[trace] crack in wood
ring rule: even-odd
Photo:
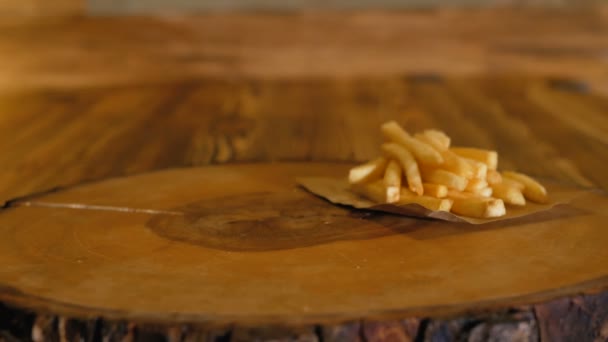
[[[10,207],[38,207],[55,208],[70,209],[83,210],[106,211],[110,211],[128,213],[139,213],[155,215],[166,215],[183,216],[184,212],[153,209],[125,207],[118,206],[98,205],[75,203],[60,203],[44,202],[26,201],[24,202],[14,202],[10,204]]]

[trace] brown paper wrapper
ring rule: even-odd
[[[532,215],[536,213],[549,210],[559,204],[565,204],[588,191],[582,189],[553,182],[543,181],[550,198],[550,203],[540,204],[528,201],[524,207],[506,205],[507,212],[505,216],[485,219],[466,217],[443,211],[436,211],[430,210],[417,204],[377,204],[351,191],[347,179],[324,177],[303,177],[297,179],[298,184],[310,192],[336,204],[345,205],[360,209],[379,211],[406,216],[426,218],[455,222],[465,222],[473,224],[480,224]]]

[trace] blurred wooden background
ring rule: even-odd
[[[225,0],[221,1],[207,0],[87,0],[88,7],[92,13],[109,13],[114,14],[165,11],[209,11],[238,10],[292,10],[313,9],[317,10],[354,9],[396,9],[427,8],[440,6],[445,7],[472,7],[515,6],[534,7],[538,6],[546,7],[584,6],[599,2],[592,0],[491,0],[363,0],[292,0],[288,1],[282,0]]]
[[[105,14],[125,14],[167,11],[248,10],[287,10],[310,9],[400,9],[427,8],[440,6],[457,7],[540,7],[550,8],[587,7],[606,3],[601,0],[460,0],[455,1],[445,0],[323,0],[294,0],[290,1],[276,0],[225,0],[221,1],[209,0],[200,1],[194,0],[56,0],[52,1],[42,0],[0,0],[0,15],[44,15]]]
[[[195,14],[148,16],[4,16],[0,22],[0,91],[47,87],[68,87],[114,85],[205,77],[317,78],[322,77],[379,77],[405,73],[442,74],[452,76],[523,74],[537,76],[572,78],[585,82],[593,92],[608,94],[608,72],[606,52],[608,48],[608,6],[567,9],[434,9],[419,11],[349,11],[345,12],[249,13]],[[65,10],[70,9],[69,0],[64,0]]]
[[[28,16],[68,15],[83,14],[86,7],[85,0],[55,0],[51,1],[39,0],[20,0],[16,1],[12,0],[0,0],[0,16],[13,16],[17,15]]]
[[[268,78],[301,77],[382,76],[400,73],[438,73],[453,76],[520,74],[572,78],[585,82],[593,92],[608,94],[607,50],[608,46],[608,5],[602,0],[461,0],[457,1],[389,0],[334,0],[330,1],[308,0],[284,1],[275,0],[181,1],[157,0],[0,0],[0,91],[47,87],[71,87],[121,84],[196,77],[235,77],[248,76]],[[279,10],[316,8],[320,11],[213,11],[219,9],[269,9]],[[337,9],[356,9],[345,11],[321,11],[328,8]],[[389,10],[396,8],[415,9],[410,11]],[[123,16],[130,13],[142,14],[135,17]]]

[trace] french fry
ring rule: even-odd
[[[470,164],[473,169],[473,178],[487,179],[487,174],[489,170],[487,165],[481,162],[472,159],[464,158],[463,159]]]
[[[487,173],[486,179],[489,185],[501,183],[503,180],[503,178],[499,172],[495,170],[488,170]]]
[[[386,143],[381,146],[383,152],[400,163],[405,174],[409,189],[418,194],[419,195],[423,195],[423,188],[419,168],[412,154],[404,147],[396,143]]]
[[[400,144],[404,146],[414,155],[415,159],[421,163],[429,165],[439,165],[443,163],[443,159],[439,152],[434,149],[429,145],[413,138],[397,123],[394,121],[389,121],[381,126],[381,130],[385,137],[392,142]]]
[[[506,178],[517,181],[523,184],[524,188],[522,192],[524,197],[534,202],[541,203],[548,203],[548,198],[546,190],[541,184],[532,178],[526,175],[519,173],[511,171],[506,171],[502,173],[503,178]]]
[[[442,143],[431,136],[423,134],[424,133],[417,133],[414,135],[414,139],[429,145],[441,153],[447,150]]]
[[[496,151],[474,148],[456,147],[452,147],[450,150],[459,155],[463,157],[475,160],[483,163],[487,165],[488,169],[492,170],[496,170],[498,161],[498,155]]]
[[[443,198],[439,198],[423,195],[425,196],[420,196],[416,194],[405,188],[402,188],[399,204],[401,205],[415,203],[420,205],[430,210],[439,211],[450,211],[453,201],[450,199]]]
[[[525,188],[524,184],[523,184],[520,182],[512,179],[506,178],[500,178],[503,180],[499,183],[502,184],[504,184],[509,186],[514,187],[520,190],[520,193]]]
[[[503,183],[499,183],[491,185],[493,192],[493,197],[501,199],[507,204],[522,206],[526,204],[526,203],[522,190],[512,183],[503,181]]]
[[[363,164],[350,169],[348,179],[351,184],[356,184],[370,182],[379,179],[384,174],[386,165],[387,163],[387,159],[383,157],[380,157]]]
[[[426,136],[428,136],[439,142],[443,147],[444,148],[439,150],[442,150],[447,149],[450,147],[451,141],[450,137],[446,135],[443,131],[436,130],[430,129],[432,130],[426,130],[422,133]]]
[[[447,198],[459,199],[480,197],[482,197],[473,193],[462,191],[451,189],[448,190]]]
[[[351,184],[351,189],[356,193],[376,203],[387,203],[387,192],[382,180],[378,180],[370,183]]]
[[[474,165],[463,158],[450,151],[444,146],[445,142],[442,142],[431,135],[417,133],[414,138],[427,144],[439,151],[445,162],[441,166],[441,168],[454,173],[465,178],[469,179],[473,177],[477,174],[479,174]],[[449,138],[448,139],[447,143],[449,147]],[[427,134],[429,131],[425,131]]]
[[[477,193],[481,190],[488,187],[488,182],[484,179],[475,178],[469,180],[467,185],[464,190],[470,192]]]
[[[479,189],[479,190],[475,192],[465,191],[460,191],[452,189],[448,190],[447,198],[487,198],[492,197],[493,191],[491,188],[487,187],[485,188]]]
[[[468,182],[466,178],[462,177],[451,172],[439,169],[425,171],[422,176],[425,182],[444,185],[451,189],[455,189],[460,191],[464,190]]]
[[[489,196],[483,196],[482,194],[465,191],[460,191],[452,189],[448,189],[447,199],[448,198],[485,198]]]
[[[428,196],[439,198],[443,198],[447,196],[448,190],[447,186],[439,184],[423,183],[424,193],[427,197]]]
[[[492,197],[493,193],[493,189],[490,187],[486,187],[484,188],[477,190],[479,191],[474,192],[475,194],[480,196],[483,197]]]
[[[501,199],[487,198],[477,197],[471,196],[473,197],[468,197],[452,198],[453,202],[451,210],[453,213],[465,216],[477,218],[491,218],[503,216],[506,214],[506,209],[504,203]]]
[[[402,169],[399,163],[394,160],[390,160],[386,168],[383,181],[386,189],[386,199],[387,203],[393,203],[399,201],[401,187],[401,183]]]
[[[441,152],[444,159],[444,164],[440,167],[446,170],[454,173],[465,178],[470,179],[480,175],[483,176],[483,173],[478,168],[484,168],[480,166],[463,158],[448,150]]]
[[[381,131],[388,141],[382,145],[383,156],[351,169],[348,178],[353,191],[377,203],[390,203],[397,205],[418,204],[433,211],[450,211],[459,215],[478,218],[492,218],[506,215],[505,205],[525,206],[528,200],[545,204],[548,200],[546,189],[538,182],[529,176],[515,172],[497,172],[498,156],[496,151],[475,148],[451,147],[451,140],[444,132],[437,130],[428,130],[411,135],[393,120],[381,125]]]

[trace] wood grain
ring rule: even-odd
[[[433,127],[445,130],[456,144],[490,148],[499,150],[501,169],[518,169],[527,173],[607,190],[608,147],[605,137],[608,127],[606,98],[557,86],[552,81],[530,78],[423,79],[412,77],[393,77],[380,79],[276,81],[245,80],[237,81],[204,80],[167,84],[69,91],[53,90],[26,92],[0,98],[0,110],[8,115],[0,117],[0,145],[12,147],[0,154],[0,202],[37,192],[85,181],[170,167],[200,165],[240,161],[316,160],[321,161],[360,161],[376,156],[380,142],[379,125],[389,119],[397,119],[412,131]]]
[[[608,94],[605,51],[608,47],[605,38],[608,34],[608,11],[606,6],[564,9],[433,9],[414,11],[376,11],[264,13],[251,13],[161,16],[157,17],[75,17],[27,19],[10,17],[4,18],[0,24],[0,89],[6,91],[34,87],[75,87],[158,82],[206,77],[233,79],[245,77],[276,78],[373,77],[410,73],[458,76],[521,74],[579,79],[595,90]]]
[[[49,17],[29,18],[7,15],[0,22],[0,203],[50,189],[114,176],[131,175],[167,168],[254,161],[357,161],[374,156],[380,139],[375,127],[388,118],[399,120],[411,131],[434,126],[445,129],[458,143],[499,149],[501,166],[570,183],[607,190],[608,153],[606,141],[608,100],[600,94],[608,94],[605,57],[608,12],[605,7],[570,10],[430,10],[410,12],[355,12],[344,13],[240,14],[122,18]],[[400,317],[396,320],[355,319],[349,322],[307,326],[303,328],[249,327],[215,328],[192,323],[133,322],[122,318],[78,317],[58,314],[43,300],[34,314],[21,305],[0,305],[0,340],[28,339],[143,340],[244,340],[261,335],[260,339],[305,340],[482,340],[508,335],[531,341],[569,339],[578,335],[595,341],[605,339],[608,323],[606,292],[595,295],[571,296],[535,305],[463,314],[455,318]],[[235,242],[204,234],[206,248],[225,248]],[[392,237],[373,228],[362,235],[374,241]],[[68,253],[50,261],[60,264],[75,255]],[[325,245],[344,243],[335,237],[325,238]],[[367,241],[342,230],[349,241]],[[25,280],[34,282],[48,275],[40,274]],[[238,246],[254,254],[251,243]],[[55,253],[25,249],[24,253]],[[560,251],[547,257],[565,258]],[[294,248],[293,239],[282,246]],[[83,279],[73,277],[77,287]],[[556,324],[564,316],[567,324]],[[150,230],[151,236],[166,239]]]
[[[297,175],[346,175],[349,164],[281,163],[271,164],[259,163],[176,169],[104,181],[15,202],[0,215],[0,261],[5,266],[0,274],[0,300],[39,311],[45,309],[61,315],[86,318],[92,315],[137,322],[192,323],[221,327],[235,322],[244,326],[258,326],[338,323],[358,319],[379,319],[455,315],[527,304],[608,287],[606,268],[608,235],[603,227],[608,197],[595,192],[583,193],[568,205],[529,219],[515,219],[478,226],[379,214],[364,214],[331,205],[296,186]]]

